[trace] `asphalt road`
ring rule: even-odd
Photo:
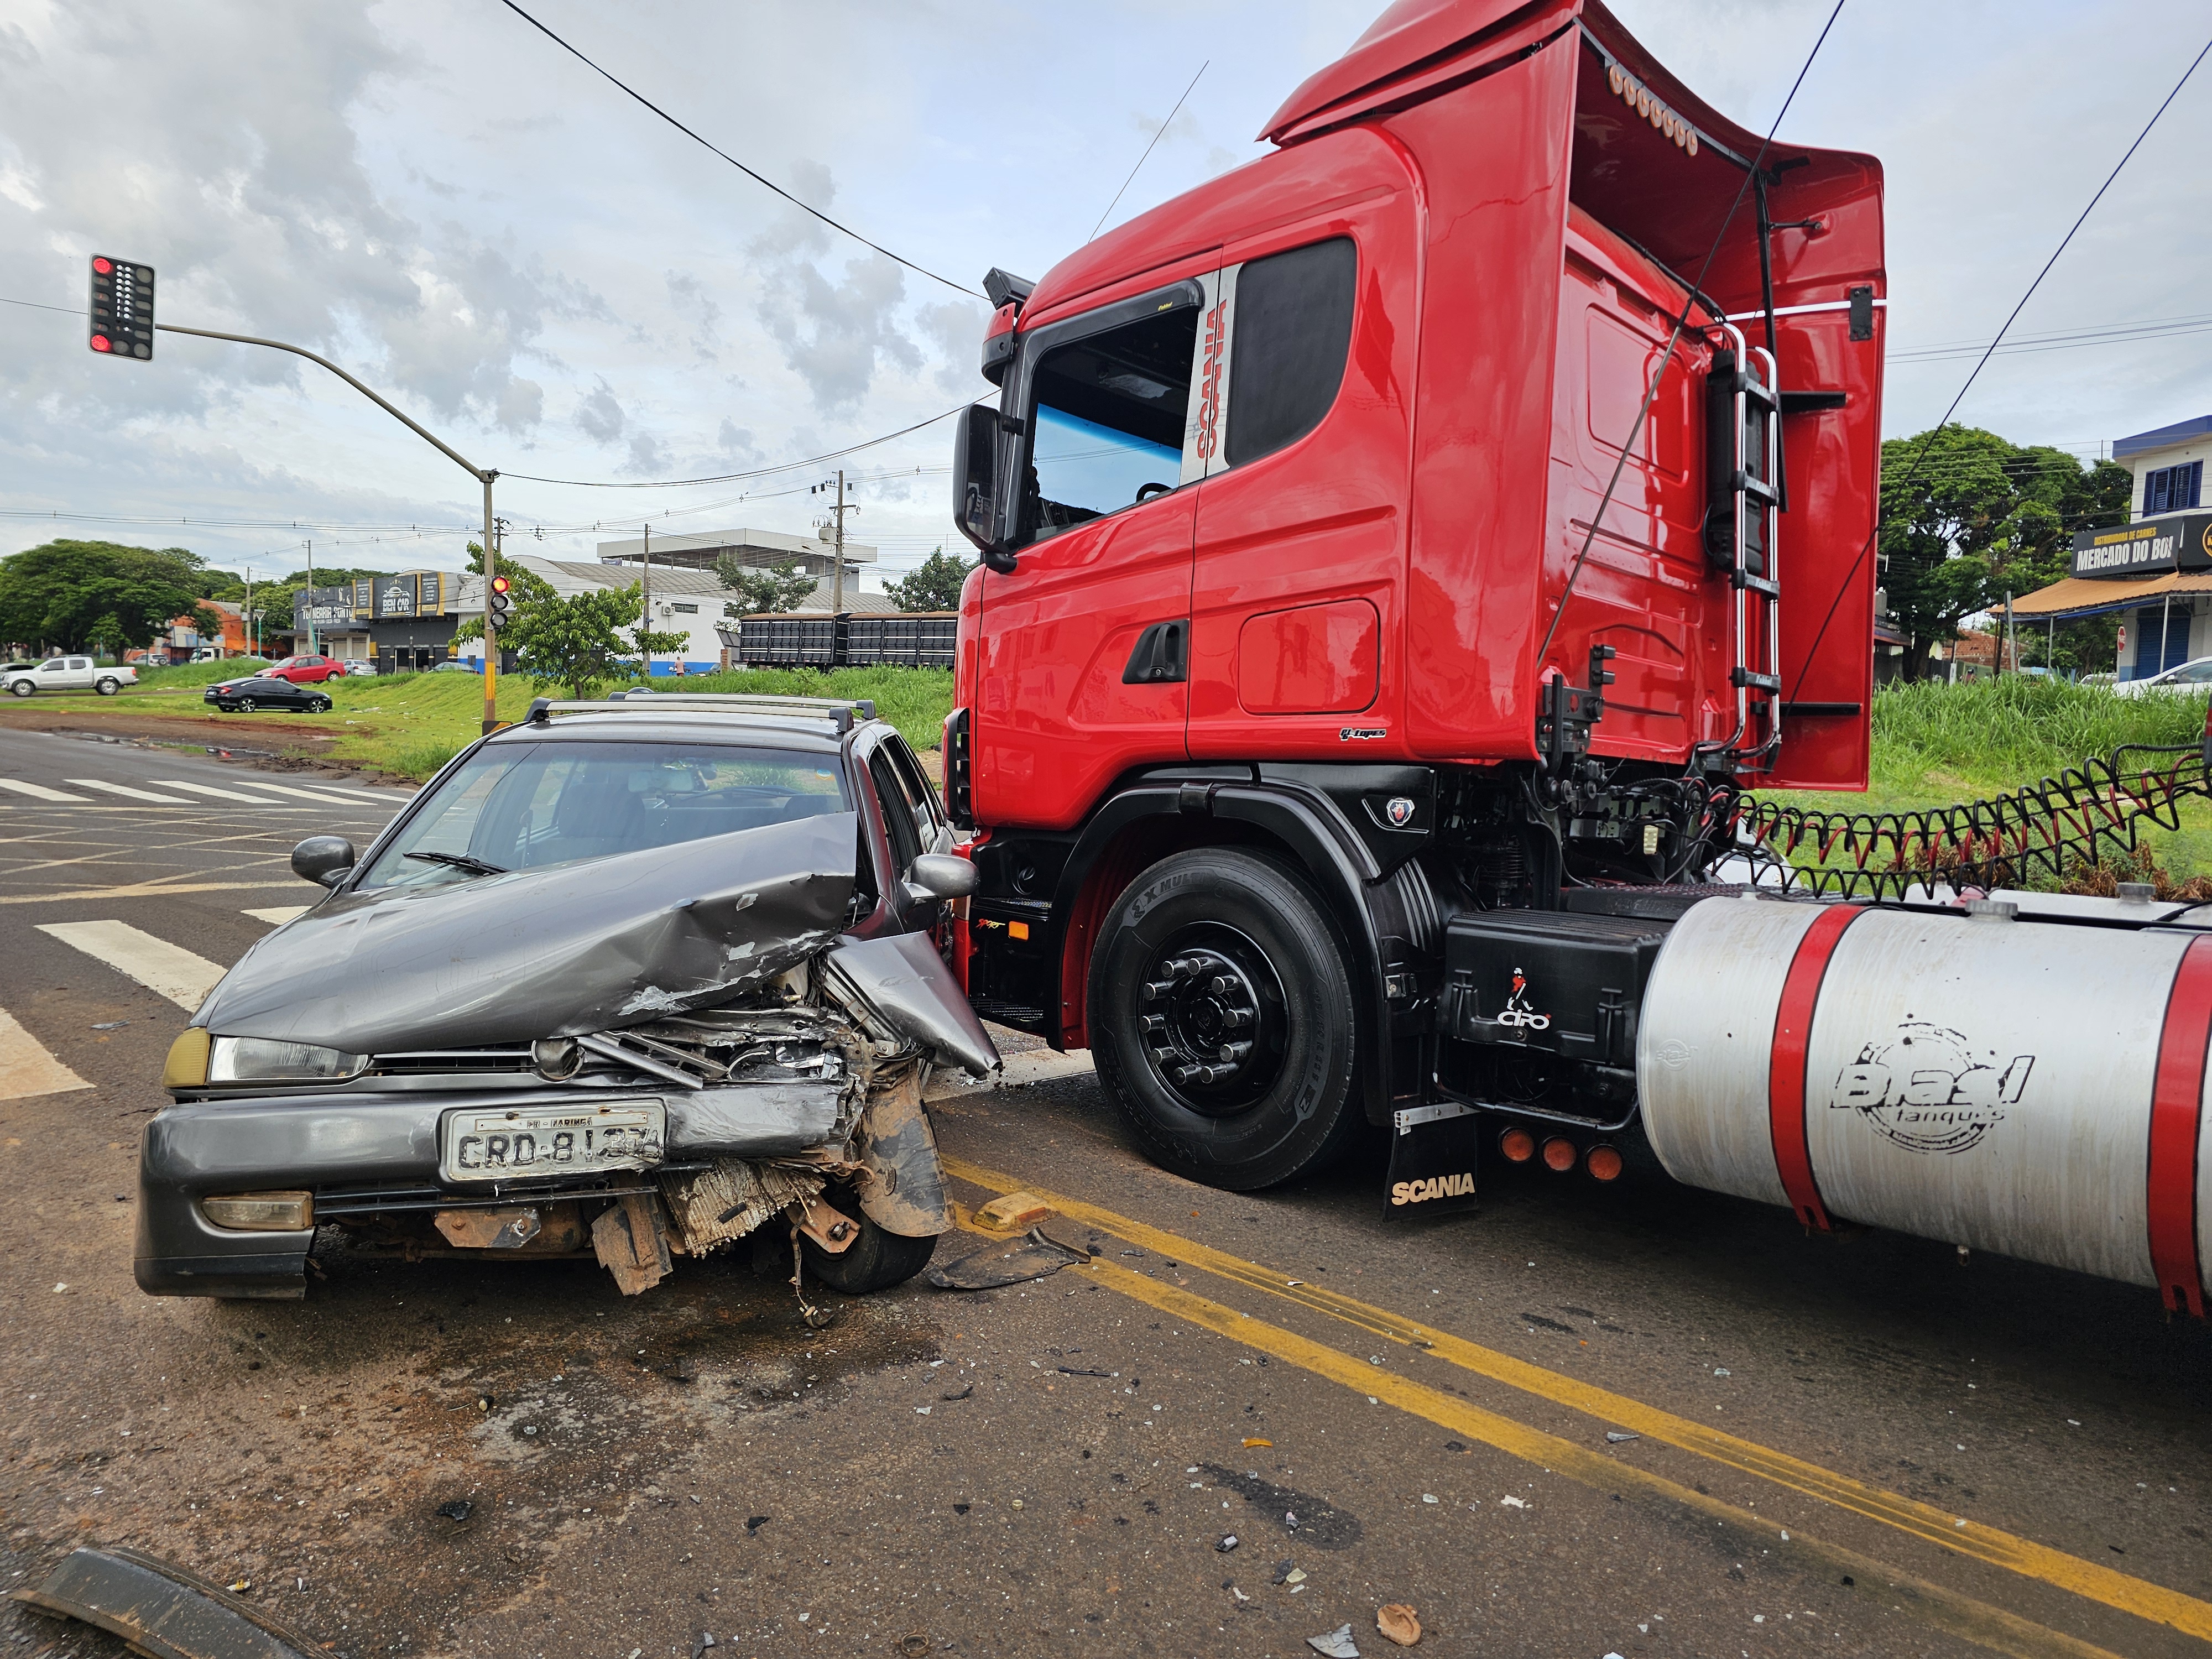
[[[626,1300],[596,1267],[331,1257],[305,1302],[246,1304],[143,1297],[130,1279],[131,1171],[163,1053],[208,978],[313,890],[288,876],[285,851],[307,833],[371,834],[404,796],[327,774],[266,771],[165,750],[9,732],[0,738],[0,1169],[13,1194],[0,1266],[6,1583],[35,1578],[79,1542],[148,1549],[227,1584],[334,1655],[1105,1654],[1307,1656],[1306,1638],[1348,1623],[1361,1653],[1395,1652],[1375,1627],[1385,1603],[1418,1610],[1422,1651],[1451,1655],[2190,1655],[2212,1638],[2212,1448],[2204,1431],[2212,1337],[2139,1291],[1885,1234],[1808,1239],[1784,1212],[1689,1192],[1640,1167],[1618,1185],[1490,1167],[1479,1216],[1387,1221],[1371,1155],[1320,1182],[1231,1196],[1164,1176],[1137,1157],[1086,1075],[941,1101],[935,1115],[965,1203],[1020,1185],[1054,1205],[1048,1231],[1100,1254],[1033,1284],[966,1295],[913,1286],[852,1303],[821,1333],[800,1323],[790,1289],[739,1255],[683,1262],[669,1284]],[[26,1652],[120,1653],[113,1638],[9,1609],[0,1636]],[[940,1243],[939,1261],[1006,1244],[963,1230]]]

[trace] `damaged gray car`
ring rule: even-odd
[[[315,906],[257,943],[216,987],[171,1050],[162,1080],[175,1102],[151,1120],[143,1142],[135,1279],[148,1293],[240,1297],[300,1297],[318,1236],[410,1259],[456,1253],[596,1259],[629,1294],[748,1234],[793,1244],[795,1273],[850,1294],[887,1288],[921,1271],[951,1220],[923,1091],[933,1066],[984,1074],[1000,1060],[932,939],[945,904],[973,890],[974,866],[954,855],[940,804],[905,741],[865,702],[665,695],[581,704],[547,702],[457,757],[359,857],[343,839],[319,836],[294,849],[294,871],[330,889]]]

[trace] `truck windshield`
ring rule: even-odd
[[[375,860],[359,885],[363,888],[441,885],[501,872],[593,859],[850,810],[838,757],[832,755],[720,745],[562,741],[488,745],[440,785],[434,795]]]
[[[1033,538],[1133,505],[1149,484],[1172,490],[1180,482],[1183,440],[1199,312],[1187,305],[1058,348],[1044,355],[1036,373],[1036,404],[1031,489],[1024,528]]]

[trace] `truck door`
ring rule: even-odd
[[[1078,822],[1115,776],[1133,766],[1184,759],[1191,563],[1197,486],[1205,471],[1193,393],[1218,252],[1042,319],[1026,331],[1001,409],[1017,427],[1017,569],[983,574],[975,708],[971,711],[975,813],[985,823],[1064,829]]]
[[[1193,592],[1189,739],[1192,758],[1369,758],[1390,745],[1400,690],[1417,279],[1416,217],[1402,163],[1369,133],[1343,135],[1343,153],[1315,176],[1334,202],[1224,247],[1220,281],[1227,335],[1221,445],[1200,492]]]

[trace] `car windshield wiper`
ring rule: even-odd
[[[404,854],[404,858],[436,863],[463,870],[475,875],[487,876],[507,873],[504,868],[463,854],[414,851]]]

